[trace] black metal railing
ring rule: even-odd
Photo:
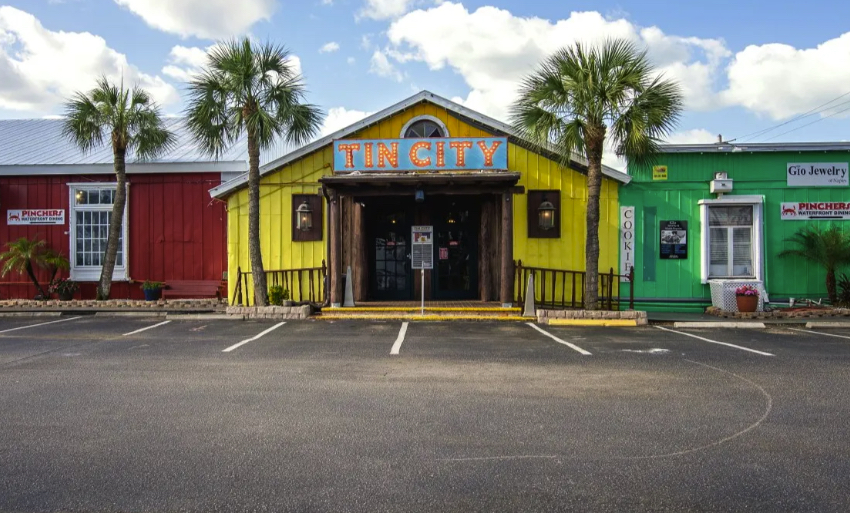
[[[534,301],[536,306],[544,308],[568,309],[584,309],[585,278],[586,273],[582,271],[553,269],[525,266],[521,260],[515,263],[515,287],[517,304],[522,305],[525,301],[526,290],[529,276],[534,276]],[[628,275],[615,274],[613,267],[608,273],[600,273],[598,295],[600,308],[606,310],[619,310],[621,306],[621,287],[626,283],[629,289],[628,309],[634,309],[634,268],[632,267]]]

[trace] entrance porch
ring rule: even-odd
[[[329,203],[329,294],[332,307],[343,303],[343,274],[350,265],[352,290],[355,302],[372,301],[412,301],[420,298],[423,287],[426,301],[498,301],[499,306],[511,306],[513,302],[513,194],[523,192],[516,184],[521,175],[507,172],[476,172],[452,174],[377,174],[322,177],[323,191]],[[411,228],[414,224],[434,226],[433,269],[424,271],[424,279],[411,265]]]

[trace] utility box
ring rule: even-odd
[[[710,183],[710,193],[722,193],[731,192],[733,189],[733,180],[728,178],[727,172],[716,172],[714,178]]]

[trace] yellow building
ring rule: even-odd
[[[342,304],[344,274],[350,266],[354,301],[419,299],[423,282],[426,299],[499,301],[503,304],[515,303],[520,288],[515,277],[516,262],[531,268],[583,271],[587,191],[585,167],[578,156],[568,169],[560,165],[552,152],[520,142],[510,126],[428,92],[424,91],[348,127],[300,148],[261,167],[261,247],[269,281],[292,289],[293,299]],[[212,196],[227,202],[229,297],[254,297],[245,273],[250,271],[247,236],[248,199],[246,174],[211,190]],[[600,271],[618,267],[618,185],[630,181],[626,174],[604,167],[600,211]],[[573,284],[561,278],[550,285],[560,297],[571,297]],[[327,264],[327,286],[317,273]],[[432,270],[421,273],[413,269],[431,262]]]

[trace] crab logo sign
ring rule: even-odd
[[[850,220],[850,203],[844,202],[805,202],[789,203],[785,202],[781,204],[781,220]]]
[[[65,225],[65,209],[17,209],[7,211],[7,225]]]

